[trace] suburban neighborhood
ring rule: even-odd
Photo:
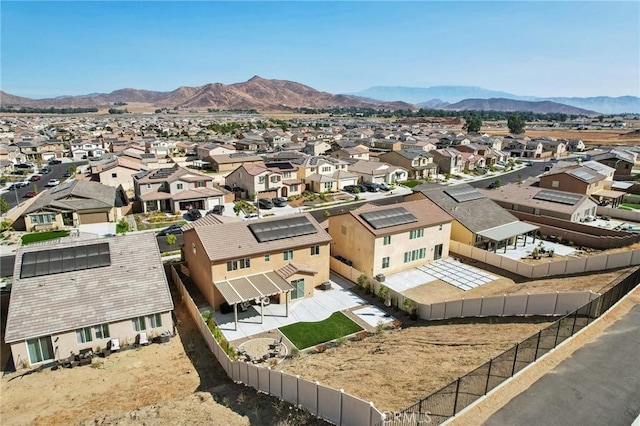
[[[0,122],[0,170],[2,177],[2,366],[10,378],[56,368],[61,375],[88,364],[104,369],[108,362],[165,345],[180,346],[188,322],[210,361],[219,364],[218,375],[294,405],[320,422],[358,424],[403,424],[397,413],[413,413],[412,404],[424,405],[439,423],[460,412],[440,413],[430,403],[431,394],[484,363],[520,341],[536,335],[540,346],[547,327],[571,314],[576,317],[570,336],[598,316],[637,284],[640,250],[640,150],[637,145],[593,146],[579,140],[472,132],[426,120],[408,123],[346,118],[292,118],[287,123],[248,113],[184,114],[117,116],[6,116]],[[331,355],[336,360],[380,337],[439,328],[441,320],[458,321],[470,333],[487,318],[520,318],[522,327],[490,355],[453,370],[434,386],[376,400],[376,394],[331,377],[321,366],[303,367]],[[621,281],[581,281],[594,274],[616,274]],[[234,123],[232,133],[215,131],[220,124]],[[499,331],[488,329],[482,332],[488,340]],[[615,288],[617,299],[602,299]],[[556,277],[557,284],[535,284]],[[538,348],[530,363],[545,351]]]

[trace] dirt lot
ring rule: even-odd
[[[156,344],[115,354],[92,365],[70,369],[46,370],[24,375],[18,373],[6,374],[0,381],[1,394],[0,415],[3,425],[63,425],[76,424],[87,425],[134,424],[173,425],[178,424],[201,425],[221,424],[228,425],[273,425],[324,424],[313,419],[303,412],[244,386],[232,383],[212,356],[182,307],[177,306],[176,311],[179,320],[178,335],[165,345]]]
[[[524,135],[531,138],[548,136],[559,139],[581,139],[586,145],[593,146],[615,146],[619,145],[636,146],[640,144],[640,132],[635,132],[632,130],[614,129],[606,130],[580,130],[558,129],[546,129],[542,130],[527,130]],[[492,135],[504,136],[508,134],[508,129],[484,129],[483,127],[482,132]]]

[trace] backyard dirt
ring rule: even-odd
[[[275,399],[230,381],[206,346],[184,308],[177,304],[178,335],[165,345],[156,344],[113,354],[107,358],[94,359],[94,365],[53,371],[49,369],[22,375],[18,373],[5,374],[1,381],[0,419],[3,425],[114,425],[146,424],[161,425],[178,424],[201,425],[219,424],[230,425],[271,425],[326,424],[310,417],[305,413]]]
[[[640,133],[633,130],[616,129],[598,130],[580,130],[558,129],[531,130],[527,129],[524,135],[530,138],[545,137],[552,137],[558,139],[579,139],[589,146],[616,146],[620,145],[637,146],[640,142]],[[487,129],[483,128],[481,132],[493,135],[500,136],[504,136],[508,134],[508,129],[504,128],[496,129]]]

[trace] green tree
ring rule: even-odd
[[[177,242],[177,238],[176,235],[172,234],[168,234],[166,237],[166,243],[171,246]]]
[[[242,207],[240,203],[235,203],[237,204],[234,204],[233,210],[237,217],[240,213],[242,211]]]
[[[67,171],[73,176],[77,173],[77,167],[76,165],[72,165],[68,167]]]
[[[477,116],[473,115],[465,118],[465,124],[463,127],[464,131],[465,130],[469,133],[477,133],[480,131],[482,124],[482,120]]]
[[[4,215],[5,214],[9,211],[9,205],[7,199],[3,196],[1,197],[0,198],[0,214]]]
[[[517,135],[525,133],[525,121],[520,115],[516,114],[511,114],[508,118],[507,125],[511,134],[515,134]]]

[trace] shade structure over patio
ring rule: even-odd
[[[239,278],[217,282],[214,284],[228,304],[234,306],[234,318],[236,330],[237,330],[237,305],[244,302],[255,301],[260,303],[261,307],[261,323],[263,318],[263,313],[264,299],[273,295],[290,292],[294,289],[292,285],[274,271],[265,273],[261,273]],[[286,314],[288,317],[288,296],[286,299]]]
[[[530,233],[538,230],[539,226],[520,221],[516,221],[479,232],[476,234],[486,239],[495,243],[493,246],[494,250],[503,242],[508,242],[515,237],[515,243],[517,246],[518,236],[524,235],[524,242],[526,245],[526,236]],[[535,232],[534,234],[534,242],[535,240]],[[506,251],[506,243],[505,245],[505,253]]]

